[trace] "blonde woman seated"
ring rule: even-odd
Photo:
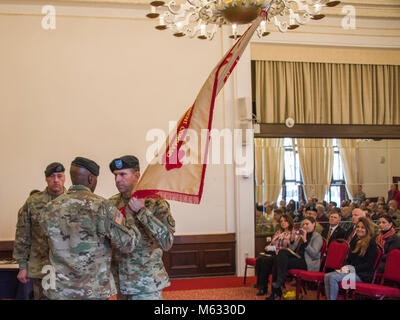
[[[293,219],[288,215],[282,215],[279,220],[280,229],[273,236],[270,244],[264,248],[266,253],[261,255],[257,258],[256,263],[255,270],[257,278],[257,287],[259,290],[257,294],[258,296],[267,294],[268,288],[268,281],[269,277],[272,272],[272,267],[279,251],[283,248],[288,248],[296,239]]]
[[[367,218],[361,217],[356,225],[356,231],[357,241],[350,242],[350,247],[348,256],[344,266],[339,270],[325,274],[324,281],[325,291],[327,300],[336,300],[339,292],[339,284],[343,279],[348,284],[348,280],[356,282],[371,282],[374,274],[374,265],[377,255],[377,245],[374,238],[374,228],[371,221]]]
[[[299,269],[311,271],[318,271],[320,266],[320,253],[323,243],[322,235],[315,231],[316,225],[316,220],[312,217],[308,217],[303,220],[303,224],[301,229],[296,232],[296,238],[295,242],[285,249],[281,249],[276,257],[273,269],[272,293],[266,300],[274,300],[282,296],[282,292],[281,287],[285,285],[287,273],[289,269]]]

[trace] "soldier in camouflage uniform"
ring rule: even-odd
[[[135,223],[141,233],[142,237],[134,252],[128,254],[116,252],[113,256],[115,269],[118,267],[120,291],[129,300],[158,300],[162,298],[162,289],[170,285],[169,278],[162,261],[162,257],[163,251],[167,251],[172,247],[175,229],[175,222],[171,214],[169,204],[165,200],[157,199],[146,199],[145,201],[138,199],[133,199],[129,200],[132,192],[140,176],[139,160],[133,156],[125,156],[113,160],[110,164],[110,169],[115,176],[116,185],[120,193],[110,198],[111,202],[118,207],[126,206],[126,212],[130,212],[133,216],[127,215],[127,220],[131,223]]]
[[[44,299],[43,291],[41,283],[42,273],[41,273],[43,266],[48,264],[48,247],[44,237],[39,226],[39,222],[40,212],[47,203],[66,191],[64,187],[65,179],[64,168],[62,164],[56,162],[48,165],[45,172],[47,186],[45,190],[40,192],[32,193],[23,206],[19,211],[16,229],[13,257],[19,265],[20,270],[17,276],[18,280],[23,283],[27,283],[31,277],[33,279],[34,297],[35,300]]]
[[[93,193],[95,189],[99,172],[99,167],[94,161],[78,156],[72,163],[70,172],[73,185],[66,193],[48,204],[41,213],[40,223],[43,231],[48,238],[50,251],[49,255],[50,261],[55,273],[55,288],[49,288],[43,292],[49,299],[107,299],[116,294],[115,283],[110,269],[111,257],[111,247],[114,246],[123,252],[127,253],[132,251],[140,239],[140,233],[134,225],[129,225],[123,215],[107,200]]]

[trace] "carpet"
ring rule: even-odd
[[[211,278],[202,278],[180,279],[176,279],[170,280],[171,285],[163,290],[164,291],[195,290],[211,289],[228,288],[235,288],[239,287],[244,288],[243,277],[213,277]],[[246,287],[252,287],[252,285],[256,283],[256,276],[251,276],[246,278]]]

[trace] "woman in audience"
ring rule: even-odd
[[[377,245],[374,239],[374,228],[371,221],[367,218],[361,217],[356,225],[356,233],[359,241],[352,241],[350,246],[349,253],[344,266],[338,271],[327,273],[324,278],[325,291],[327,300],[336,300],[339,292],[339,284],[344,278],[358,282],[371,282],[373,277],[374,269],[374,265],[377,255]],[[351,277],[349,273],[355,273]]]
[[[288,269],[300,269],[312,271],[318,271],[320,266],[320,251],[323,243],[323,239],[319,233],[315,232],[316,222],[313,217],[306,217],[303,221],[302,229],[299,230],[294,243],[290,245],[288,249],[281,249],[278,253],[273,268],[273,274],[272,293],[266,300],[273,300],[282,296],[282,292],[281,288],[285,283]]]
[[[294,213],[296,209],[295,201],[293,199],[291,200],[290,200],[286,208],[286,214],[290,215],[293,219]]]
[[[377,271],[379,273],[384,273],[384,271],[387,255],[391,250],[396,249],[400,249],[400,237],[396,234],[395,229],[396,225],[394,219],[389,215],[384,215],[379,218],[379,226],[381,230],[376,239],[377,245],[383,250],[383,254]]]
[[[288,215],[282,215],[280,219],[280,228],[274,235],[269,245],[265,247],[266,254],[262,254],[257,258],[256,263],[255,270],[257,278],[257,286],[259,290],[257,294],[258,296],[267,294],[268,288],[268,281],[276,255],[282,248],[286,248],[295,241],[295,235],[294,224],[292,218]]]

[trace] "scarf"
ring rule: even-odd
[[[384,246],[387,239],[391,237],[395,234],[395,229],[392,227],[391,229],[385,232],[380,232],[376,239],[376,242],[379,247],[384,251]]]

